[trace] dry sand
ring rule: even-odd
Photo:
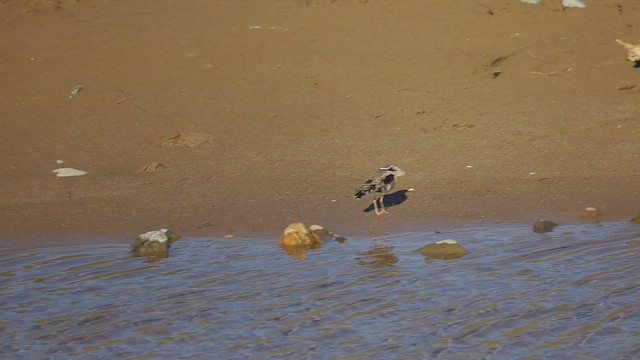
[[[435,229],[444,224],[512,221],[530,223],[542,217],[571,223],[584,206],[598,206],[609,220],[630,218],[639,208],[640,71],[626,60],[627,53],[614,39],[640,43],[640,5],[636,0],[588,1],[586,9],[562,9],[555,0],[536,6],[513,0],[458,1],[442,0],[324,0],[170,1],[0,0],[0,116],[2,145],[0,175],[0,237],[72,234],[132,235],[166,226],[181,234],[225,235],[278,234],[290,222],[318,223],[346,235],[380,230]],[[409,174],[399,180],[397,190],[416,188],[385,217],[364,211],[370,200],[354,200],[353,189],[374,169],[389,162],[401,167]],[[56,178],[52,169],[71,166],[88,172],[82,177]],[[141,168],[155,161],[164,165],[160,170],[142,173]],[[194,138],[193,146],[169,139],[178,135]],[[75,98],[67,98],[72,87],[85,86]]]

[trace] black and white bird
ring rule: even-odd
[[[374,194],[373,204],[376,215],[388,214],[385,208],[383,199],[385,194],[389,193],[395,186],[396,177],[404,176],[406,173],[398,167],[394,165],[385,165],[377,170],[368,177],[360,187],[356,188],[354,197],[358,199],[370,193]],[[380,210],[378,207],[377,202],[380,198]]]

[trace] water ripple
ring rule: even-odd
[[[0,354],[12,359],[85,358],[308,358],[312,359],[427,358],[445,359],[470,358],[640,358],[640,253],[639,228],[630,224],[616,223],[559,227],[552,233],[535,234],[526,226],[460,230],[442,234],[409,233],[369,238],[351,238],[344,244],[329,244],[310,252],[303,262],[284,254],[273,239],[250,239],[186,238],[175,244],[169,258],[154,262],[128,256],[127,245],[91,245],[0,251],[0,334]],[[447,237],[457,239],[471,254],[458,260],[427,260],[412,250]]]

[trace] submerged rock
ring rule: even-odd
[[[172,243],[178,240],[181,236],[167,229],[160,229],[162,230],[151,231],[138,235],[131,245],[130,250],[134,255],[141,256],[168,256],[168,251]]]
[[[415,252],[419,253],[428,258],[439,259],[454,259],[463,257],[468,254],[468,251],[465,249],[454,240],[450,239],[440,241],[424,246],[414,251]]]
[[[552,221],[544,220],[537,220],[533,225],[533,231],[537,233],[544,233],[552,231],[557,225],[558,227],[558,223]]]

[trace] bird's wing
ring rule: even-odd
[[[379,169],[368,177],[361,186],[356,189],[355,197],[359,198],[365,195],[376,191],[381,188],[384,184],[384,180],[386,177],[386,173],[383,169]]]

